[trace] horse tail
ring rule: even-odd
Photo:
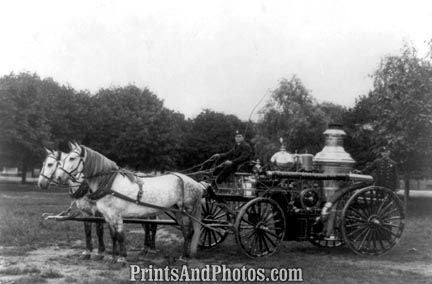
[[[198,247],[200,235],[201,233],[201,225],[198,221],[192,220],[193,224],[193,231],[194,229],[193,235],[191,241],[190,252],[192,256],[196,255]],[[200,191],[197,197],[194,206],[194,212],[193,217],[201,221],[202,205],[201,203],[203,192],[200,187]]]

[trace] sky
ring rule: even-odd
[[[349,107],[354,105],[356,98],[372,88],[371,75],[385,55],[398,55],[405,41],[416,47],[421,55],[426,53],[426,41],[432,39],[432,1],[301,1],[241,0],[159,1],[4,1],[0,0],[0,77],[13,72],[35,72],[42,77],[51,77],[61,84],[67,84],[78,90],[87,90],[94,93],[99,89],[134,84],[141,88],[148,88],[165,102],[166,106],[192,118],[207,108],[228,114],[234,114],[245,120],[249,118],[253,109],[261,99],[277,87],[280,80],[296,75],[319,102],[328,101]],[[258,115],[255,111],[251,117],[255,121]]]

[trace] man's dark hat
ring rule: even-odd
[[[243,136],[243,134],[238,130],[236,130],[235,135],[235,136],[239,135]]]

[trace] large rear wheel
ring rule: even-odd
[[[346,244],[357,254],[362,255],[380,255],[386,253],[398,243],[404,228],[404,222],[405,216],[401,201],[396,194],[389,189],[375,186],[370,186],[357,191],[352,195],[343,208],[341,228],[342,234]]]

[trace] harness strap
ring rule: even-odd
[[[184,199],[185,195],[184,190],[184,183],[183,178],[178,175],[175,173],[170,173],[173,175],[179,178],[182,191],[182,203],[181,212],[185,212],[184,205]]]
[[[70,191],[70,194],[71,198],[75,199],[79,199],[85,196],[90,190],[89,186],[87,182],[82,182],[84,183],[81,183],[78,189],[74,192]]]
[[[99,199],[107,195],[110,195],[122,199],[122,200],[134,203],[140,206],[148,207],[156,209],[162,211],[167,214],[171,218],[175,220],[175,218],[170,214],[175,213],[180,213],[186,215],[194,221],[200,224],[200,225],[209,229],[223,233],[226,231],[222,229],[216,228],[212,226],[204,223],[200,220],[184,210],[184,182],[182,178],[178,175],[174,173],[171,173],[179,178],[181,183],[182,191],[182,196],[183,200],[181,209],[164,207],[149,203],[140,201],[143,193],[142,187],[144,182],[137,182],[139,189],[136,200],[134,199],[111,189],[105,190],[103,196],[99,196],[95,199]],[[89,193],[89,198],[94,200]]]
[[[138,179],[136,179],[136,183],[138,184],[139,190],[137,194],[137,201],[140,201],[142,197],[143,193],[143,186],[144,182],[142,180]]]
[[[181,210],[173,208],[169,208],[156,205],[145,202],[131,198],[118,192],[111,190],[110,191],[110,195],[121,199],[127,201],[134,203],[138,205],[152,208],[160,210],[166,212],[166,211],[177,212],[182,212]]]
[[[110,195],[121,199],[127,201],[132,202],[138,205],[152,208],[160,210],[167,214],[172,218],[173,217],[169,214],[172,213],[180,213],[185,215],[189,217],[194,221],[200,224],[200,225],[209,229],[223,233],[226,231],[224,230],[219,228],[215,228],[212,226],[204,223],[200,220],[182,209],[170,208],[159,206],[152,204],[135,200],[134,199],[115,191],[111,191]]]

